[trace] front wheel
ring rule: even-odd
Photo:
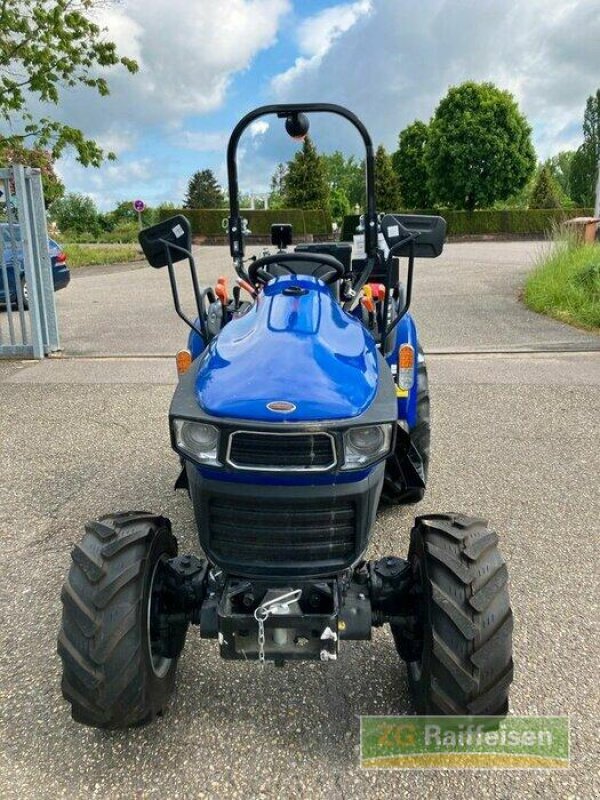
[[[482,715],[505,715],[508,710],[508,691],[513,678],[512,641],[513,618],[509,600],[507,567],[497,547],[498,535],[487,528],[484,520],[449,514],[418,517],[412,532],[408,557],[413,577],[413,603],[416,625],[409,641],[403,629],[392,629],[398,650],[407,661],[409,685],[414,707],[419,714]]]
[[[177,555],[177,544],[168,519],[143,512],[126,512],[104,517],[87,524],[84,539],[72,552],[72,564],[61,594],[63,605],[62,624],[58,639],[58,651],[63,663],[62,691],[72,708],[74,721],[98,728],[124,728],[149,722],[164,709],[173,691],[177,658],[163,658],[157,632],[157,615],[160,599],[158,589],[164,562]]]

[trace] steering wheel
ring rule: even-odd
[[[326,268],[324,276],[320,278],[328,285],[344,277],[346,271],[341,262],[333,256],[308,252],[299,253],[279,253],[261,257],[252,262],[248,268],[248,276],[253,285],[264,284],[277,277],[264,268],[272,264],[280,266],[292,275],[299,274],[293,267],[293,262],[311,262]]]

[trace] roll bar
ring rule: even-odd
[[[239,194],[237,164],[237,150],[239,141],[244,130],[253,122],[260,117],[273,114],[280,118],[286,118],[292,114],[305,113],[332,113],[347,119],[359,132],[365,146],[366,185],[365,248],[367,259],[372,262],[377,256],[377,215],[375,205],[375,166],[372,140],[365,126],[356,115],[344,107],[335,104],[323,103],[306,103],[302,104],[276,104],[259,107],[250,112],[239,121],[233,130],[229,140],[227,151],[227,161],[230,213],[228,224],[230,250],[238,271],[243,270],[242,263],[244,252],[243,229],[239,206]]]

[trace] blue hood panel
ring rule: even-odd
[[[270,422],[293,422],[351,418],[362,414],[373,401],[377,388],[378,364],[374,340],[358,321],[344,311],[323,283],[309,276],[283,276],[267,285],[253,308],[242,318],[230,322],[212,342],[202,358],[196,381],[196,396],[201,407],[210,415]],[[296,411],[284,414],[270,411],[266,405],[273,401],[287,401],[296,405]],[[308,290],[297,296],[283,293],[292,286]]]

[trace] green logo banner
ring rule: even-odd
[[[362,716],[361,721],[361,767],[372,769],[458,768],[493,769],[549,769],[569,767],[569,717],[521,716],[500,717],[402,716],[384,717]]]

